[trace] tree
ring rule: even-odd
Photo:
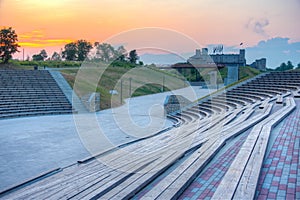
[[[42,49],[44,50],[40,50],[42,51],[38,54],[33,55],[32,58],[34,61],[44,61],[48,56],[46,50]]]
[[[298,69],[300,69],[300,63],[298,63],[297,68]]]
[[[13,54],[17,52],[19,52],[18,47],[21,47],[17,44],[18,38],[18,37],[14,30],[10,27],[9,28],[5,28],[0,30],[0,59],[1,59],[3,63],[8,63],[9,59],[11,59]]]
[[[74,42],[70,43],[69,43],[65,45],[64,50],[62,53],[62,57],[66,59],[66,60],[75,61],[77,58],[77,48],[76,43],[72,43]]]
[[[129,53],[129,58],[128,58],[130,62],[131,63],[136,64],[136,62],[139,58],[137,54],[136,50],[131,50]]]
[[[42,50],[41,50],[40,54],[43,58],[44,61],[48,56],[47,53],[45,49],[44,49]]]
[[[102,61],[106,62],[110,62],[116,59],[117,57],[117,53],[113,46],[109,45],[111,44],[105,43],[100,44],[97,42],[95,43],[96,51],[96,59],[100,59]]]
[[[43,59],[43,58],[40,54],[36,54],[32,56],[32,60],[35,61],[42,61]]]
[[[116,49],[116,54],[117,60],[121,61],[125,61],[127,54],[127,52],[125,48],[123,47],[125,46],[119,46],[117,50]]]
[[[287,64],[287,70],[290,70],[294,68],[294,67],[291,61],[288,61]]]
[[[66,59],[67,60],[76,61],[82,61],[86,59],[88,54],[92,48],[92,44],[91,43],[84,40],[78,40],[78,41],[66,44],[62,53],[62,57]]]
[[[51,57],[51,60],[56,61],[60,61],[61,59],[61,57],[59,53],[55,52],[54,52]]]
[[[280,66],[275,69],[275,71],[284,71],[293,69],[294,67],[291,62],[292,61],[288,61],[286,65],[286,63],[282,63]]]
[[[285,71],[287,69],[287,65],[284,63],[282,63],[282,64],[274,70],[279,71]]]
[[[84,40],[78,40],[76,43],[78,52],[77,53],[77,60],[79,61],[83,61],[87,58],[88,54],[92,48],[92,44],[91,43]]]

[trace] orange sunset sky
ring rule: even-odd
[[[299,26],[300,12],[300,0],[294,0],[187,0],[183,1],[175,0],[166,0],[162,1],[154,0],[133,0],[129,1],[119,0],[0,0],[0,27],[13,27],[17,32],[21,49],[25,49],[25,56],[37,53],[43,48],[47,50],[50,55],[54,50],[58,51],[67,43],[79,39],[85,39],[93,42],[97,40],[101,42],[114,35],[127,30],[146,27],[160,27],[174,30],[189,36],[202,45],[217,44],[223,44],[227,46],[236,46],[243,42],[245,47],[251,47],[256,45],[261,41],[271,39],[277,37],[289,38],[289,42],[300,42],[300,30]],[[19,57],[21,53],[14,56]]]

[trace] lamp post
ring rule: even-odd
[[[120,104],[122,104],[122,92],[123,84],[123,80],[121,78],[120,87]]]
[[[161,91],[164,92],[165,78],[165,76],[163,76],[163,79]]]
[[[132,78],[130,76],[129,81],[129,97],[131,97],[131,86]]]

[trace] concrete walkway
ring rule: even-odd
[[[79,129],[87,120],[79,121],[76,115],[60,115],[56,116],[43,116],[0,120],[0,191],[5,189],[53,168],[64,167],[74,163],[78,160],[83,159],[91,155],[86,149],[83,141],[84,137],[82,132],[89,132],[87,131],[78,131],[87,129]],[[96,117],[99,126],[110,145],[114,146],[135,140],[141,137],[153,134],[166,127],[170,127],[172,123],[164,118],[163,111],[163,103],[167,95],[172,94],[180,94],[193,101],[212,92],[206,89],[199,89],[199,87],[190,87],[171,92],[157,94],[133,98],[126,101],[126,104],[118,108],[112,109],[104,110],[95,114],[90,114],[90,116]],[[103,143],[99,142],[103,149],[107,149]]]

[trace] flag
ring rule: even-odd
[[[223,52],[223,45],[219,45],[213,48],[213,53],[219,53]]]

